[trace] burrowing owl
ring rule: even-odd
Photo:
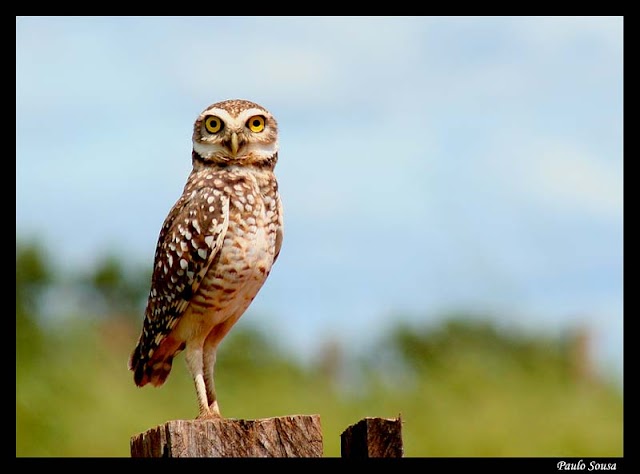
[[[280,251],[283,237],[283,219],[282,206],[274,171],[278,156],[278,133],[277,122],[270,112],[258,104],[244,100],[227,100],[210,105],[196,119],[193,132],[192,169],[182,194],[163,223],[156,249],[151,285],[141,335],[129,361],[136,385],[162,385],[170,373],[173,358],[184,349],[188,368],[194,380],[199,406],[199,418],[221,416],[214,385],[214,368],[218,345],[246,310],[264,283]]]

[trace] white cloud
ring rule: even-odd
[[[520,162],[521,167],[516,186],[540,202],[557,209],[586,214],[599,218],[618,220],[622,218],[623,200],[622,157],[596,157],[588,150],[575,144],[550,142],[540,147],[532,147]]]

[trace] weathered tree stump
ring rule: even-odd
[[[403,446],[401,430],[401,418],[399,415],[397,419],[373,418],[364,418],[355,424],[348,427],[341,435],[341,457],[346,458],[403,457]]]
[[[132,457],[312,457],[323,457],[323,441],[319,415],[295,415],[289,416],[251,420],[236,419],[176,420],[170,421],[132,437],[130,443]]]

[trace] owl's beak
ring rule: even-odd
[[[233,132],[231,136],[231,148],[232,154],[235,156],[237,154],[239,147],[239,141],[238,136],[236,132]]]

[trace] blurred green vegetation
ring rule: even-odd
[[[365,417],[402,417],[405,456],[492,456],[611,457],[623,455],[623,403],[620,385],[595,374],[585,361],[584,339],[579,332],[555,338],[542,334],[523,334],[499,328],[478,315],[456,314],[443,319],[439,325],[415,327],[402,324],[364,353],[350,354],[348,350],[329,340],[312,363],[303,363],[277,345],[278,336],[253,324],[260,317],[243,318],[220,347],[216,380],[224,416],[249,419],[298,414],[320,414],[323,430],[325,456],[340,456],[340,435],[345,428]],[[16,243],[16,456],[113,456],[128,457],[131,436],[172,419],[191,419],[197,415],[195,392],[181,356],[175,362],[171,376],[161,388],[136,388],[126,363],[138,337],[150,273],[129,268],[116,257],[107,257],[91,271],[67,274],[54,267],[44,249],[35,242]]]

